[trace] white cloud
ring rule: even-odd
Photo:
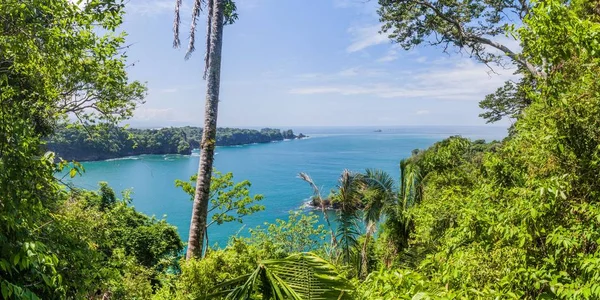
[[[398,59],[399,58],[398,51],[394,49],[390,49],[385,55],[378,59],[377,58],[377,62],[390,62]]]
[[[387,75],[387,72],[381,69],[368,68],[356,67],[352,67],[354,68],[349,68],[341,71],[336,74],[342,77],[351,77],[355,76],[364,77],[378,77]]]
[[[420,56],[422,57],[418,57],[416,60],[417,62],[422,63],[426,62],[427,61],[427,57],[425,56]]]
[[[465,100],[470,101],[481,100],[484,96],[502,85],[504,81],[514,77],[511,70],[507,70],[504,75],[490,75],[489,70],[486,66],[465,59],[455,61],[453,65],[434,65],[430,67],[407,71],[399,71],[384,77],[374,78],[370,81],[366,80],[353,80],[349,78],[345,79],[341,78],[335,82],[327,84],[320,83],[310,86],[299,87],[291,89],[287,92],[294,94],[306,95],[319,94],[337,94],[347,96],[354,96],[358,95],[371,96],[382,98],[411,99]],[[374,83],[375,78],[380,80]]]
[[[337,72],[329,74],[325,73],[310,73],[300,74],[295,77],[302,80],[313,80],[317,79],[321,81],[327,80],[328,81],[344,79],[356,77],[361,78],[371,78],[380,77],[388,75],[388,72],[382,69],[374,68],[353,67],[351,68],[347,68]]]
[[[338,73],[341,76],[355,76],[359,74],[357,70],[359,69],[357,68],[351,68],[343,70]]]
[[[413,99],[417,98],[440,99],[449,99],[454,100],[458,99],[471,100],[481,95],[480,90],[476,90],[459,88],[453,88],[449,87],[436,89],[431,87],[421,86],[410,87],[401,85],[397,86],[387,83],[381,83],[377,84],[351,85],[343,85],[319,86],[303,88],[298,88],[288,91],[293,94],[302,94],[306,95],[315,94],[338,94],[347,96],[356,95],[368,95],[383,98]]]
[[[414,114],[419,115],[426,115],[430,113],[430,111],[428,110],[419,110]]]
[[[406,57],[415,56],[419,55],[419,51],[415,49],[412,49],[407,51],[402,48],[399,44],[395,44],[391,45],[389,50],[387,51],[385,55],[375,61],[381,63],[395,61],[401,57],[401,53],[403,53],[402,56]]]
[[[348,28],[348,32],[352,35],[352,43],[346,48],[347,52],[351,53],[359,51],[367,48],[373,46],[381,44],[388,42],[388,37],[384,34],[378,33],[382,25],[379,24],[365,26],[355,27]]]

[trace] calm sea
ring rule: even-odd
[[[265,210],[245,218],[243,224],[233,223],[212,226],[209,230],[211,245],[216,242],[223,246],[231,235],[247,233],[247,228],[252,228],[265,222],[272,222],[276,219],[286,219],[289,211],[301,208],[312,192],[308,184],[297,178],[298,172],[307,172],[326,196],[335,185],[342,170],[362,171],[366,168],[377,168],[388,172],[395,177],[399,177],[398,164],[401,159],[409,156],[413,149],[427,147],[438,141],[453,135],[461,135],[472,139],[499,140],[506,136],[506,128],[485,126],[479,127],[447,127],[443,127],[345,128],[292,128],[297,133],[301,132],[311,137],[306,139],[231,147],[218,147],[214,166],[221,172],[233,172],[235,181],[247,179],[252,182],[251,193],[264,195]],[[146,155],[112,160],[83,163],[86,171],[83,176],[72,179],[73,183],[79,187],[96,190],[98,181],[106,181],[118,192],[128,189],[132,190],[133,204],[139,211],[162,218],[178,227],[182,240],[187,241],[192,204],[187,194],[173,185],[176,179],[187,179],[197,171],[199,157],[196,153],[188,156],[176,155]],[[375,132],[379,128],[383,132]]]

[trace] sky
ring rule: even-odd
[[[513,76],[513,71],[496,68],[496,74],[490,73],[488,67],[454,51],[447,54],[440,48],[426,46],[405,50],[394,44],[383,34],[378,33],[380,26],[376,0],[237,0],[239,19],[235,24],[225,27],[222,57],[221,84],[218,127],[369,126],[435,125],[482,125],[486,122],[477,116],[482,112],[477,103]],[[129,123],[133,126],[160,126],[203,125],[206,81],[202,80],[206,15],[201,16],[196,38],[200,43],[190,59],[184,59],[191,18],[191,0],[183,0],[182,19],[182,49],[172,48],[173,32],[174,0],[130,0],[126,6],[126,15],[121,29],[127,32],[127,42],[133,45],[128,50],[130,79],[146,82],[148,87],[147,102],[138,108]]]

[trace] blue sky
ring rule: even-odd
[[[268,126],[382,126],[409,125],[481,125],[486,123],[477,116],[481,112],[477,102],[513,75],[511,70],[496,69],[500,75],[490,74],[487,67],[472,60],[466,55],[442,53],[442,48],[421,47],[406,51],[391,43],[385,36],[378,34],[380,26],[376,12],[378,2],[361,0],[237,0],[239,20],[224,30],[221,92],[218,125],[241,127]],[[127,13],[122,29],[128,33],[128,43],[134,43],[127,53],[132,66],[129,70],[131,79],[147,82],[149,89],[145,104],[138,108],[133,119],[129,123],[135,126],[202,125],[206,82],[202,80],[205,16],[202,15],[197,36],[201,42],[190,60],[184,61],[185,49],[172,49],[172,28],[174,0],[131,0],[126,6]],[[182,43],[187,45],[191,0],[183,0],[182,21]]]

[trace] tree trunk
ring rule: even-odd
[[[208,51],[208,73],[205,110],[205,119],[202,139],[200,145],[200,158],[198,174],[189,234],[188,247],[186,255],[186,259],[202,257],[204,237],[206,229],[208,209],[210,183],[211,179],[215,148],[220,80],[221,56],[223,28],[223,0],[212,0],[213,6],[210,27],[210,44],[207,45]]]
[[[374,233],[376,224],[371,221],[367,224],[366,229],[365,239],[361,252],[361,263],[359,273],[359,278],[364,280],[368,275],[368,267],[369,269],[368,260],[368,246],[370,239],[373,234]]]

